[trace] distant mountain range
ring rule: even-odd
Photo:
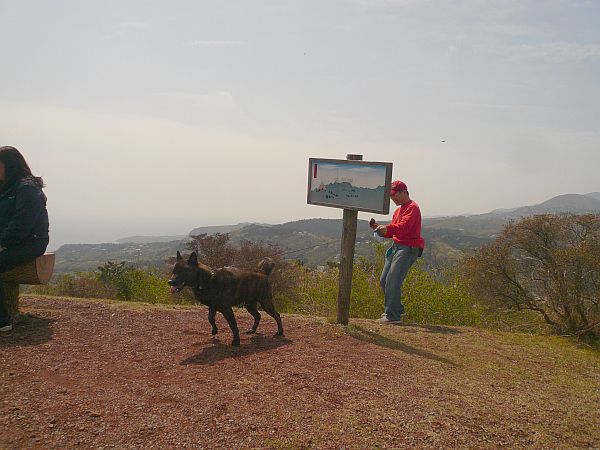
[[[554,197],[540,204],[511,209],[495,210],[488,214],[497,215],[506,218],[518,218],[531,215],[544,214],[567,213],[581,214],[588,213],[595,213],[600,212],[600,192],[595,192],[584,195],[576,194],[567,194]]]
[[[240,229],[251,224],[252,223],[247,222],[235,225],[213,226],[199,227],[192,230],[186,235],[156,236],[134,236],[118,239],[116,242],[120,244],[135,243],[150,243],[167,242],[184,240],[190,236],[205,234],[212,235],[219,233],[230,233]]]
[[[600,200],[600,192],[595,192],[591,193],[585,194],[586,197],[593,198],[597,200]]]
[[[195,228],[186,235],[174,236],[136,236],[120,239],[117,243],[97,244],[67,244],[57,249],[56,273],[91,270],[108,261],[126,261],[134,265],[164,267],[164,261],[178,250],[183,251],[190,235],[229,233],[233,245],[245,240],[277,245],[286,253],[285,257],[300,260],[312,267],[338,260],[342,225],[341,219],[305,219],[276,225],[249,223]],[[540,204],[512,209],[498,209],[485,214],[441,217],[423,219],[423,234],[428,244],[424,258],[425,264],[436,266],[453,262],[459,259],[463,254],[493,240],[502,230],[507,221],[538,214],[571,213],[600,213],[600,191],[583,195],[577,194],[560,195]],[[372,233],[366,220],[358,220],[356,251],[356,256],[369,256],[373,254]]]
[[[122,238],[115,241],[120,244],[124,244],[131,243],[135,244],[146,243],[156,243],[176,241],[186,239],[189,235],[177,235],[173,236],[134,236]]]

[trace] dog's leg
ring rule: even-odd
[[[256,333],[257,328],[258,328],[261,317],[261,315],[256,308],[256,304],[246,304],[245,306],[248,312],[253,316],[254,320],[254,324],[251,330],[248,331],[247,334],[252,334]]]
[[[235,317],[233,311],[231,307],[224,307],[221,311],[225,317],[231,329],[233,336],[232,346],[240,346],[240,338],[239,331]]]
[[[282,323],[279,313],[276,311],[272,301],[272,295],[267,295],[262,301],[261,299],[261,304],[263,308],[270,316],[274,318],[277,323],[278,331],[276,335],[280,336],[284,335]]]
[[[209,307],[208,320],[212,327],[212,334],[213,336],[217,334],[218,330],[217,326],[216,325],[215,318],[217,310],[213,307]]]

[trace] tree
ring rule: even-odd
[[[192,239],[186,244],[187,249],[191,251],[195,251],[202,262],[212,268],[218,268],[233,265],[237,251],[230,245],[230,235],[227,233],[222,234],[218,233],[214,235],[209,235],[203,234],[191,236]]]
[[[460,269],[473,295],[495,306],[518,310],[536,310],[558,333],[574,335],[581,337],[588,335],[600,337],[600,215],[567,215],[539,215],[508,223],[495,241],[480,248],[478,252],[466,258]]]
[[[285,297],[286,301],[293,301],[296,295],[297,275],[296,265],[285,260],[280,255],[284,252],[279,246],[246,240],[242,240],[238,248],[232,246],[229,233],[211,235],[204,234],[192,236],[186,246],[188,250],[196,252],[200,261],[213,269],[230,266],[253,270],[258,270],[258,262],[265,257],[271,257],[275,263],[275,270],[270,276],[271,284],[276,297]]]

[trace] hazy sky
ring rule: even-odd
[[[310,217],[341,217],[341,210],[306,204],[308,157],[345,158],[348,153],[364,154],[364,160],[393,162],[395,178],[403,179],[425,215],[474,213],[538,203],[558,194],[600,192],[600,0],[478,0],[436,1],[418,0],[126,1],[54,1],[0,0],[0,145],[14,145],[24,153],[34,172],[46,178],[53,248],[65,242],[100,242],[135,234],[185,234],[196,226],[253,221],[275,223]]]

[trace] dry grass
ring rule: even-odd
[[[119,448],[277,448],[520,447],[583,448],[600,446],[600,353],[563,338],[489,332],[482,329],[415,325],[387,326],[368,320],[353,320],[348,328],[332,324],[321,318],[284,315],[285,339],[271,336],[276,330],[274,322],[265,313],[257,336],[243,336],[241,348],[228,347],[231,336],[222,317],[218,317],[220,339],[211,339],[205,308],[134,304],[109,301],[29,297],[23,300],[24,316],[11,334],[0,336],[0,448],[50,447],[59,448],[115,446]],[[236,311],[241,330],[248,328],[252,320],[244,311]]]

